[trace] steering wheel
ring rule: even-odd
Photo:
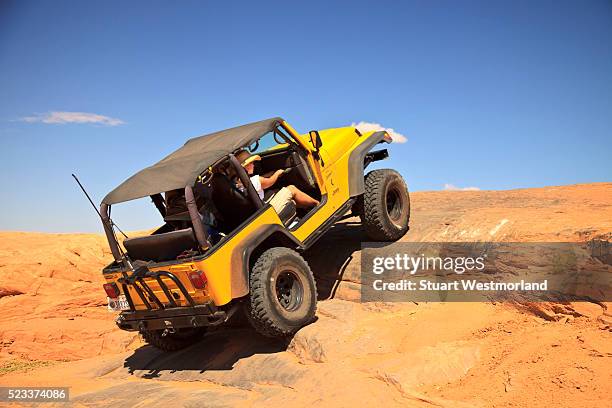
[[[203,184],[207,184],[211,181],[213,176],[213,172],[209,170],[208,170],[203,174],[202,174],[198,177],[198,181]]]
[[[252,144],[248,146],[248,149],[251,153],[257,150],[259,146],[259,140],[254,141]]]

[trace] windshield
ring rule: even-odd
[[[272,150],[280,149],[288,147],[291,144],[296,145],[282,128],[278,126],[272,131],[266,133],[256,141],[247,147],[250,153],[257,154]]]

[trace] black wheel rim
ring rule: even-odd
[[[395,223],[399,223],[402,213],[403,205],[400,193],[397,189],[392,187],[388,189],[386,196],[386,205],[387,213],[390,219]]]
[[[286,269],[285,271],[281,272],[276,279],[275,291],[278,302],[283,309],[290,311],[296,310],[301,305],[303,297],[303,286],[296,274]]]

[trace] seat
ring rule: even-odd
[[[160,262],[165,261],[174,260],[183,252],[189,250],[197,250],[198,244],[192,228],[185,229],[147,236],[124,239],[123,244],[132,260],[136,260]]]
[[[215,173],[211,180],[211,196],[213,203],[222,219],[220,224],[220,230],[225,233],[231,232],[255,212],[255,208],[251,201],[240,191],[234,185],[225,174]]]

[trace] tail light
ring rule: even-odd
[[[119,290],[116,284],[114,283],[107,283],[103,285],[103,287],[108,297],[112,298],[116,298],[120,295]]]
[[[203,289],[206,283],[206,277],[202,274],[203,273],[198,271],[196,272],[191,272],[187,275],[192,285],[197,289]]]

